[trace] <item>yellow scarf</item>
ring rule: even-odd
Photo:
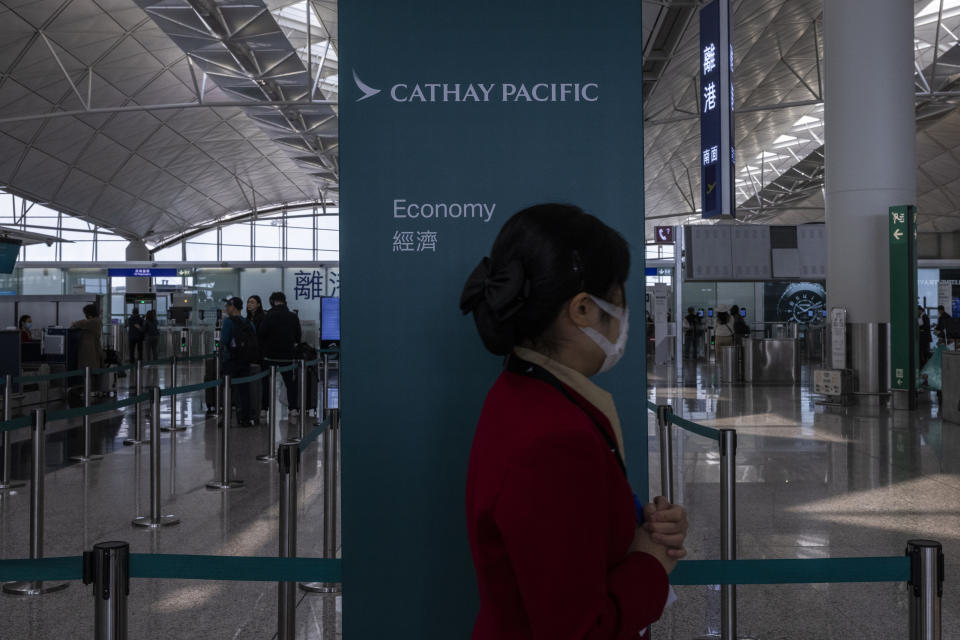
[[[522,347],[515,347],[514,352],[522,359],[537,365],[548,371],[564,384],[572,389],[602,412],[609,421],[618,444],[621,455],[625,458],[621,425],[612,395],[595,384],[590,379],[579,372],[556,361],[534,350]]]

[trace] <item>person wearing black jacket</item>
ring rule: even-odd
[[[920,368],[924,366],[931,356],[931,345],[933,338],[931,320],[922,305],[918,305],[918,323],[919,329],[918,333],[920,357]]]
[[[295,349],[302,336],[300,322],[298,316],[287,308],[285,293],[277,291],[271,294],[269,300],[271,307],[264,316],[257,329],[258,340],[264,360],[281,360],[292,361],[295,357]],[[291,415],[298,415],[298,392],[293,371],[281,373],[283,379]]]
[[[734,333],[738,340],[742,338],[750,336],[751,330],[741,315],[739,305],[733,305],[730,310],[731,315],[733,319],[733,323]]]

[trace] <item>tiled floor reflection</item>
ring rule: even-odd
[[[125,447],[120,444],[133,426],[130,414],[100,422],[94,431],[97,447],[109,452],[102,461],[86,464],[52,465],[46,476],[45,553],[47,557],[77,555],[101,540],[128,540],[134,553],[161,553],[277,556],[278,474],[276,463],[257,462],[256,455],[267,451],[267,428],[231,428],[231,475],[246,482],[244,489],[227,492],[207,491],[204,484],[218,475],[217,461],[219,429],[206,417],[202,391],[178,401],[177,422],[188,427],[186,431],[161,436],[163,511],[181,517],[181,525],[152,531],[131,527],[130,520],[149,511],[149,447]],[[130,638],[219,638],[270,640],[276,633],[276,584],[134,579],[129,598]],[[91,588],[74,581],[66,591],[29,598],[0,595],[0,638],[45,639],[93,638],[93,598]],[[322,548],[322,471],[318,443],[309,448],[302,458],[297,550],[301,556],[319,556]],[[340,637],[340,597],[303,593],[297,605],[298,638],[334,640]],[[28,557],[28,490],[0,496],[0,558]],[[178,383],[199,382],[203,371],[196,366],[178,377]],[[295,435],[298,426],[281,422],[281,435]],[[170,407],[165,397],[162,409],[162,425],[170,423]],[[68,440],[74,447],[76,433]]]
[[[651,369],[649,395],[659,403],[670,403],[681,416],[718,428],[738,429],[737,486],[738,557],[743,558],[807,558],[901,555],[909,538],[932,538],[943,543],[947,563],[943,602],[944,639],[960,627],[960,583],[950,578],[960,573],[960,425],[942,421],[929,397],[922,399],[919,412],[899,412],[876,407],[826,408],[816,405],[809,391],[812,369],[804,367],[801,387],[722,384],[713,365],[687,368],[679,384],[671,366]],[[890,639],[907,637],[908,602],[905,586],[898,584],[745,585],[738,588],[739,635],[767,640],[792,638],[819,639],[853,638]],[[691,523],[688,546],[693,559],[719,559],[719,459],[716,444],[678,429],[674,438],[679,466],[675,471],[677,499],[688,507]],[[717,633],[719,624],[719,592],[710,587],[683,587],[677,590],[680,599],[654,627],[654,638],[689,639]],[[651,488],[659,488],[659,462],[655,419],[649,421]]]
[[[672,404],[679,414],[705,424],[738,429],[738,551],[740,558],[818,558],[836,556],[899,555],[910,537],[929,537],[942,541],[948,558],[943,608],[945,639],[960,625],[960,531],[960,426],[941,421],[928,398],[919,412],[901,413],[873,407],[824,410],[808,393],[808,369],[802,387],[721,385],[712,366],[702,364],[677,383],[671,369],[655,368],[650,371],[650,397]],[[232,429],[232,475],[246,481],[246,489],[225,493],[206,491],[204,484],[215,477],[218,431],[205,416],[202,393],[178,403],[178,421],[189,429],[162,438],[163,511],[181,516],[182,525],[154,532],[131,528],[129,520],[148,509],[149,449],[121,446],[131,425],[129,415],[98,422],[96,443],[110,453],[98,464],[57,466],[54,459],[47,475],[46,556],[75,555],[100,540],[128,540],[134,552],[258,555],[277,555],[277,466],[256,461],[255,456],[267,449],[265,429]],[[904,586],[895,584],[814,584],[739,587],[739,634],[760,639],[900,639],[906,637],[907,597]],[[130,594],[130,638],[224,638],[270,640],[276,629],[276,590],[274,584],[135,579]],[[688,507],[692,525],[688,544],[693,559],[719,558],[719,459],[714,443],[678,430],[674,445],[682,465],[676,472],[678,499]],[[35,598],[0,597],[0,638],[92,638],[93,612],[91,589],[74,582],[66,591]],[[654,627],[654,637],[687,640],[717,632],[719,621],[719,592],[709,587],[680,587],[680,599]],[[321,547],[322,471],[316,445],[304,455],[298,549],[301,555],[319,555]],[[297,606],[299,638],[331,640],[341,637],[339,596],[302,595]],[[0,497],[0,558],[27,557],[27,491]],[[654,420],[649,421],[651,487],[659,487],[659,465]],[[78,441],[74,432],[62,453],[70,453]],[[199,382],[201,371],[190,369],[188,382]],[[169,405],[164,401],[163,422],[169,421]],[[282,424],[283,433],[294,433],[295,426]]]

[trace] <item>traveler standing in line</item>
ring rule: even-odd
[[[277,290],[269,296],[270,310],[266,312],[257,332],[262,354],[265,359],[290,361],[294,361],[296,345],[301,341],[301,326],[298,316],[287,308],[285,294]],[[291,417],[299,416],[298,391],[293,371],[287,371],[282,374]]]
[[[737,340],[750,336],[751,331],[749,327],[741,314],[741,311],[738,305],[733,305],[730,309],[730,314],[733,320],[733,329]]]
[[[73,322],[71,328],[80,329],[77,354],[77,367],[82,370],[86,367],[93,369],[104,368],[104,351],[102,345],[102,322],[99,316],[99,310],[96,304],[89,304],[83,307],[84,319]],[[100,395],[102,391],[101,386],[101,376],[97,374],[92,374],[91,385],[95,395]]]
[[[143,355],[143,346],[144,338],[143,319],[140,315],[137,307],[134,307],[130,316],[127,320],[128,340],[130,361],[135,362],[142,359]]]
[[[918,305],[918,334],[920,357],[920,367],[922,368],[932,355],[931,348],[932,338],[933,340],[931,322],[929,317],[922,305]]]
[[[698,356],[698,345],[700,334],[701,319],[696,313],[692,306],[688,308],[688,313],[683,320],[683,325],[685,336],[685,357],[697,360]]]
[[[151,309],[145,314],[143,323],[144,331],[144,341],[146,354],[145,359],[149,361],[153,361],[158,360],[159,328],[157,315],[155,309]]]
[[[262,301],[259,295],[250,295],[246,301],[247,320],[251,322],[256,330],[259,330],[260,325],[265,315],[265,311],[263,310]],[[261,397],[262,401],[261,410],[262,415],[266,413],[271,401],[270,376],[261,379]],[[268,365],[261,360],[258,364],[262,372]]]
[[[19,318],[18,325],[20,333],[21,343],[32,341],[33,339],[31,331],[32,323],[32,317],[28,315],[23,315]]]
[[[934,329],[934,332],[938,339],[938,344],[947,344],[948,335],[948,327],[952,318],[943,305],[938,305],[938,319]]]
[[[246,305],[247,315],[247,319],[258,329],[265,316],[260,296],[256,295],[252,295],[248,297]]]
[[[714,329],[716,356],[716,363],[720,361],[719,355],[721,347],[733,345],[735,334],[734,325],[727,305],[723,304],[717,306],[717,312]]]
[[[221,356],[223,360],[223,373],[235,379],[250,375],[250,365],[261,358],[255,330],[252,324],[242,316],[243,300],[237,296],[225,299],[224,316],[221,329]],[[238,409],[238,422],[241,427],[254,426],[257,417],[251,414],[250,396],[246,384],[231,384],[231,396]],[[231,407],[224,407],[225,425],[230,425]]]
[[[598,640],[636,638],[660,616],[668,597],[668,575],[685,552],[683,548],[687,527],[686,510],[658,496],[653,504],[641,505],[631,489],[624,464],[620,422],[612,396],[589,379],[614,367],[626,347],[628,320],[624,286],[629,269],[629,249],[623,237],[599,220],[573,206],[546,204],[522,210],[505,223],[491,250],[468,278],[459,303],[462,313],[472,313],[483,344],[493,355],[506,356],[505,367],[488,394],[474,435],[467,478],[467,525],[480,594],[480,610],[473,629],[473,640],[561,638]]]

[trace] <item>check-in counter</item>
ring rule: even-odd
[[[798,384],[800,380],[800,372],[798,348],[798,340],[790,338],[745,338],[743,342],[743,365],[744,381],[762,384],[766,383],[779,384]]]
[[[941,391],[942,399],[941,414],[944,419],[953,423],[960,424],[960,352],[954,351],[942,351],[942,370]]]

